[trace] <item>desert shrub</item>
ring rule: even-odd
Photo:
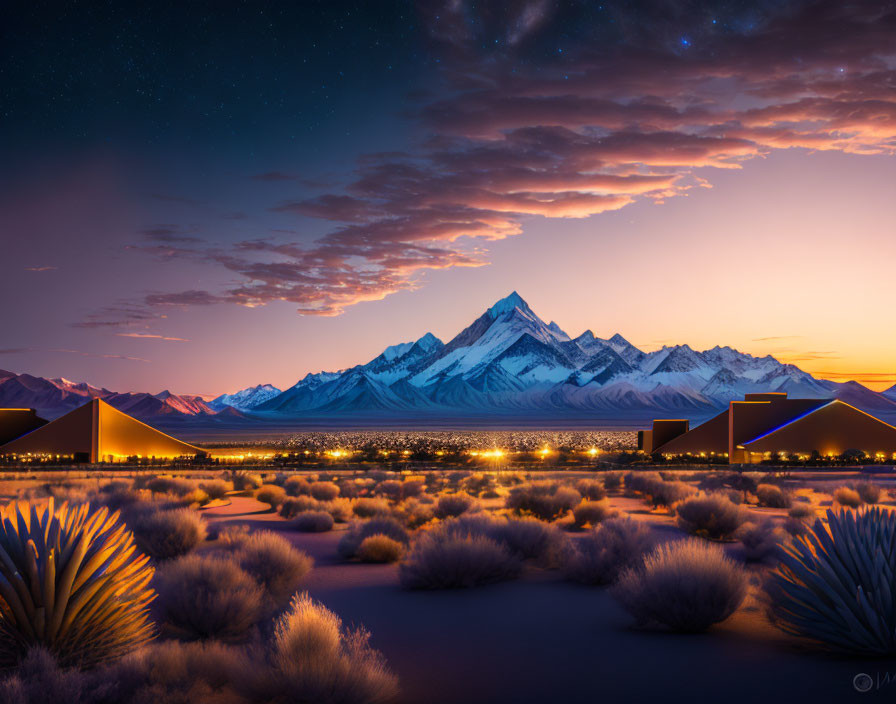
[[[612,471],[610,472],[606,472],[602,474],[602,481],[603,485],[607,491],[617,491],[621,489],[623,477],[622,472]]]
[[[263,485],[263,480],[260,474],[245,472],[234,472],[232,475],[232,480],[235,490],[240,491],[253,491],[259,488]]]
[[[428,523],[434,519],[434,512],[432,506],[416,498],[411,498],[404,501],[395,510],[393,515],[410,528],[418,528]]]
[[[101,491],[94,499],[95,504],[107,507],[110,512],[128,510],[136,504],[142,502],[151,500],[150,494],[145,490],[117,487],[108,491]]]
[[[465,588],[517,578],[522,568],[522,563],[504,547],[492,539],[482,536],[440,536],[425,534],[418,538],[409,554],[399,567],[399,578],[402,586],[411,589]]]
[[[401,497],[405,499],[419,496],[424,492],[425,486],[424,482],[421,480],[406,480],[401,487]]]
[[[130,526],[133,531],[136,543],[142,551],[157,561],[169,560],[187,554],[206,538],[207,532],[204,522],[196,512],[189,508],[164,510],[149,510],[140,512],[131,522]]]
[[[203,490],[211,500],[217,500],[223,498],[230,491],[234,489],[232,483],[219,479],[211,479],[203,482],[199,484],[199,488]]]
[[[289,497],[285,498],[280,506],[279,511],[281,516],[288,519],[293,518],[303,512],[319,510],[320,506],[319,502],[309,496],[302,495],[295,497]]]
[[[692,497],[683,501],[676,505],[677,522],[680,527],[687,532],[714,540],[721,540],[730,539],[738,528],[746,521],[746,515],[742,508],[736,505],[726,496],[722,494],[711,494]]]
[[[210,498],[206,492],[199,488],[197,488],[189,493],[181,497],[182,503],[187,506],[204,506],[210,502]]]
[[[350,559],[356,556],[358,548],[364,539],[372,535],[382,534],[405,545],[409,543],[410,539],[406,530],[398,521],[391,517],[382,516],[363,521],[354,522],[346,533],[340,540],[337,546],[337,551],[340,556],[346,559]]]
[[[386,479],[377,484],[374,490],[374,494],[385,496],[393,500],[399,500],[402,495],[402,482],[395,479]]]
[[[170,494],[178,496],[182,496],[188,494],[196,488],[196,484],[194,482],[184,479],[169,477],[156,477],[149,479],[146,483],[146,488],[150,490],[153,494]]]
[[[641,562],[644,555],[653,545],[650,528],[647,524],[626,517],[606,520],[586,537],[577,541],[571,541],[563,557],[562,572],[567,579],[584,584],[611,584],[616,580],[621,571]]]
[[[292,525],[298,532],[327,532],[332,530],[334,525],[334,520],[331,514],[325,511],[305,511],[297,515]]]
[[[44,647],[61,665],[88,667],[120,656],[144,644],[154,635],[147,607],[155,596],[149,585],[153,572],[147,557],[135,551],[132,535],[105,507],[91,512],[87,503],[76,507],[57,506],[52,498],[42,507],[14,501],[0,510],[0,616],[0,667],[10,667],[22,660],[33,647]]]
[[[743,524],[735,534],[737,539],[742,542],[744,557],[748,562],[760,562],[770,560],[778,555],[780,547],[786,538],[783,532],[772,520],[767,520],[756,523],[748,522]]]
[[[680,481],[652,481],[645,484],[642,491],[649,499],[652,506],[670,508],[675,504],[695,494],[696,490],[690,485]]]
[[[314,482],[310,487],[310,493],[312,497],[320,501],[329,501],[333,500],[339,495],[340,489],[334,482],[320,481],[318,482]]]
[[[310,495],[310,484],[305,478],[298,476],[291,476],[286,479],[283,485],[284,489],[288,495],[293,497],[305,495]]]
[[[478,505],[474,498],[464,493],[458,493],[441,496],[438,499],[434,512],[436,517],[442,519],[456,517],[469,511],[475,511]]]
[[[862,500],[860,494],[854,490],[844,486],[836,489],[833,494],[833,499],[839,504],[844,507],[853,508],[857,508],[862,505]]]
[[[576,490],[581,494],[583,498],[592,501],[599,501],[605,498],[607,493],[603,483],[599,480],[593,479],[582,479],[575,483]]]
[[[370,518],[379,515],[387,515],[392,511],[387,500],[380,498],[358,498],[353,503],[353,510],[355,515],[360,518]]]
[[[330,501],[319,503],[319,509],[325,511],[330,514],[335,521],[341,523],[346,523],[352,518],[353,514],[352,504],[350,500],[344,497],[338,497]]]
[[[816,514],[812,506],[804,503],[799,503],[794,505],[789,509],[788,514],[789,517],[807,521],[814,521]]]
[[[376,704],[392,701],[398,694],[398,681],[389,670],[382,655],[369,646],[369,633],[363,630],[345,630],[339,617],[311,599],[306,593],[294,597],[289,609],[277,624],[270,653],[267,657],[267,667],[252,668],[254,676],[250,678],[253,702],[313,702],[317,704]]]
[[[13,673],[0,681],[0,700],[5,704],[54,704],[58,702],[68,704],[87,704],[91,698],[88,692],[95,691],[89,674],[83,672],[76,668],[61,668],[52,654],[44,647],[33,647],[27,654]]]
[[[729,472],[725,473],[711,472],[705,475],[699,482],[698,487],[701,491],[708,493],[720,491],[736,491],[742,494],[742,501],[737,503],[746,502],[747,495],[756,492],[758,484],[755,478],[746,474],[738,472]]]
[[[256,500],[269,505],[272,509],[276,510],[283,502],[286,498],[285,490],[281,487],[274,484],[263,484],[257,491],[255,495]]]
[[[368,537],[363,540],[357,550],[357,556],[361,562],[378,563],[386,563],[397,562],[404,554],[405,550],[405,546],[400,542],[381,534],[376,534]]]
[[[530,559],[545,567],[552,567],[558,564],[567,542],[566,538],[556,526],[545,523],[534,518],[524,517],[515,519],[510,518],[493,522],[493,526],[487,531],[487,536],[503,545],[512,555],[521,559]]]
[[[240,696],[234,682],[248,666],[245,652],[216,641],[186,642],[167,640],[150,645],[116,663],[111,668],[95,673],[101,689],[107,689],[90,704],[245,704],[246,700]],[[67,700],[57,700],[66,704],[75,704]]]
[[[347,499],[352,499],[359,496],[361,489],[359,485],[355,481],[348,479],[337,481],[337,486],[339,487],[341,496]]]
[[[243,637],[264,614],[264,591],[254,578],[231,560],[213,556],[188,555],[166,564],[158,570],[156,580],[160,597],[159,614],[169,629],[182,638],[192,640],[209,638],[227,640]]]
[[[724,554],[719,546],[693,539],[664,544],[648,555],[641,566],[627,569],[621,573],[613,590],[614,595],[639,625],[662,625],[676,631],[687,632],[699,632],[729,617],[741,604],[747,594],[747,576],[744,570]]]
[[[760,506],[779,509],[789,508],[792,502],[791,497],[782,490],[779,486],[772,484],[759,484],[755,492]]]
[[[214,533],[214,538],[220,547],[230,549],[234,549],[243,543],[248,537],[250,533],[248,525],[242,524],[237,524],[235,525],[229,525],[217,528]]]
[[[864,503],[873,505],[879,503],[882,491],[880,487],[869,482],[859,482],[855,484],[855,489]]]
[[[528,513],[544,520],[554,520],[563,516],[580,503],[582,497],[579,492],[558,482],[544,481],[537,481],[517,487],[511,489],[505,503],[506,507],[521,513]]]
[[[808,533],[795,537],[792,546],[786,547],[779,563],[766,584],[769,614],[775,624],[787,633],[804,638],[825,649],[864,655],[893,656],[896,650],[896,513],[876,506],[862,511],[827,511],[827,526],[819,519]]]
[[[589,501],[587,500],[582,502],[573,509],[574,526],[578,528],[582,528],[587,525],[594,527],[614,514],[606,501]]]
[[[630,471],[624,474],[624,480],[625,492],[628,494],[644,493],[651,483],[663,481],[661,476],[658,472],[652,471]]]
[[[263,588],[272,601],[276,603],[293,593],[302,579],[312,568],[313,560],[306,554],[296,549],[284,538],[269,531],[258,531],[252,533],[239,547],[235,554],[235,558],[241,568],[253,577]]]

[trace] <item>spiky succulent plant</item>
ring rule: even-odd
[[[149,585],[153,572],[147,558],[135,549],[132,534],[106,507],[93,511],[85,504],[73,507],[63,504],[56,506],[52,498],[44,505],[14,501],[0,511],[0,667],[14,666],[33,646],[42,646],[51,652],[62,665],[88,667],[129,652],[152,638],[155,628],[149,618],[148,605],[155,595]]]
[[[808,639],[825,649],[872,655],[891,655],[896,653],[896,512],[874,507],[863,511],[827,511],[827,524],[818,519],[809,532],[796,538],[793,544],[787,547],[779,565],[768,580],[769,612],[773,621],[785,632]]]

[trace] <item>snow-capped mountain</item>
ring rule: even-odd
[[[342,371],[310,374],[285,391],[253,407],[253,413],[296,416],[355,413],[436,414],[440,413],[567,414],[583,413],[609,415],[631,413],[676,412],[707,415],[747,392],[786,391],[794,396],[815,398],[840,397],[861,407],[896,414],[896,388],[882,395],[853,382],[845,385],[818,379],[792,365],[784,364],[770,356],[755,357],[724,346],[698,352],[687,345],[667,346],[652,352],[643,352],[617,333],[604,340],[589,330],[573,339],[554,322],[545,323],[515,291],[483,312],[480,317],[445,344],[429,332],[417,340],[390,346],[370,362]]]
[[[222,394],[211,401],[209,405],[214,409],[219,410],[228,406],[242,410],[249,410],[258,406],[282,393],[281,390],[270,384],[259,384],[259,385],[241,390],[232,394]]]

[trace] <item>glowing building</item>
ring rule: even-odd
[[[171,458],[204,454],[204,450],[169,436],[114,408],[100,399],[94,399],[61,417],[0,446],[0,455],[35,456],[57,456],[79,461],[120,461],[133,456],[144,457]]]
[[[715,456],[731,463],[752,463],[781,456],[810,456],[814,453],[824,456],[838,456],[849,450],[858,450],[868,455],[892,457],[896,452],[896,427],[839,400],[821,399],[788,399],[786,393],[758,393],[745,395],[744,401],[732,401],[726,410],[690,431],[687,420],[655,420],[651,430],[638,431],[639,448],[647,453],[668,456]]]

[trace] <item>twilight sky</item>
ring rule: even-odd
[[[618,332],[646,350],[680,342],[701,349],[720,344],[789,361],[823,378],[859,380],[877,390],[896,383],[896,327],[893,316],[896,244],[896,7],[894,3],[778,0],[763,2],[548,2],[219,2],[119,3],[15,4],[0,9],[0,294],[0,369],[83,380],[113,389],[215,394],[266,381],[288,387],[307,372],[365,363],[386,346],[431,332],[447,340],[514,288],[542,315],[575,336],[587,328],[604,337]]]

